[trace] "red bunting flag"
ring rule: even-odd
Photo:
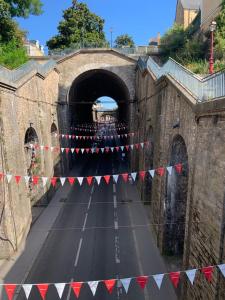
[[[105,175],[104,178],[106,183],[109,184],[111,176],[109,175]]]
[[[44,147],[47,152],[49,150],[49,146],[46,146]]]
[[[83,282],[75,282],[71,283],[71,286],[77,298],[79,297],[81,288],[83,284]]]
[[[95,151],[97,154],[99,153],[100,149],[98,148],[96,148]]]
[[[109,149],[110,150],[107,146],[105,149],[106,154],[107,153],[109,153]]]
[[[210,267],[205,267],[201,269],[201,271],[205,276],[208,282],[211,282],[212,278],[212,273],[213,275],[214,267],[212,266],[208,266]]]
[[[128,152],[129,150],[129,145],[126,145],[125,147]]]
[[[182,164],[181,163],[174,165],[174,166],[178,174],[181,174],[182,170]]]
[[[162,168],[157,168],[156,171],[157,174],[162,177],[165,173],[165,168],[161,167]]]
[[[56,186],[57,178],[57,177],[53,177],[52,179],[51,177],[51,183],[54,188]]]
[[[68,154],[70,150],[69,148],[65,148],[66,154]]]
[[[135,144],[135,147],[138,151],[139,147],[139,144],[137,144],[139,143]]]
[[[5,284],[4,287],[9,300],[12,300],[15,292],[16,286],[15,284]]]
[[[116,151],[119,152],[120,147],[116,146],[118,147],[115,147]]]
[[[80,149],[78,148],[75,149],[75,150],[77,154],[79,153]]]
[[[65,135],[65,138],[68,139],[69,135]]]
[[[39,176],[33,176],[32,179],[33,185],[37,185],[39,180]]]
[[[17,184],[19,184],[20,180],[21,180],[21,176],[17,175],[16,174],[15,179]]]
[[[142,180],[143,181],[144,181],[146,173],[146,171],[140,171],[139,173],[140,177]]]
[[[173,272],[169,273],[170,278],[175,288],[177,288],[179,282],[180,276],[180,272]]]
[[[4,173],[0,173],[0,181],[2,179],[4,175],[2,174]]]
[[[38,284],[36,285],[43,300],[45,300],[47,291],[48,289],[48,284]]]
[[[87,181],[89,186],[92,184],[93,176],[89,176],[88,178],[87,176]]]
[[[68,180],[71,186],[74,184],[75,180],[75,178],[73,177],[68,177]]]
[[[148,280],[148,276],[140,276],[136,278],[137,283],[139,284],[142,289],[144,289],[146,285]]]
[[[115,279],[110,279],[112,280],[104,280],[104,283],[109,293],[111,294],[115,285],[116,281]]]
[[[87,154],[88,152],[89,154],[90,149],[88,148],[85,149]]]
[[[56,147],[54,148],[55,152],[60,152],[60,148],[58,147]]]
[[[121,174],[123,179],[124,179],[125,182],[129,181],[128,180],[128,175],[129,177],[128,173],[123,173],[125,174]]]

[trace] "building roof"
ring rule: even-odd
[[[184,9],[189,9],[196,10],[200,9],[201,5],[201,0],[177,0],[180,1]]]

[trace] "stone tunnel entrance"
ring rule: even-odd
[[[172,174],[167,176],[167,181],[165,202],[164,211],[165,216],[164,241],[164,253],[170,255],[182,256],[184,251],[185,226],[186,214],[187,199],[188,181],[188,160],[187,149],[183,138],[179,135],[174,138],[172,145],[170,161],[170,165],[173,166],[177,164],[182,163],[182,170],[180,174],[173,168]]]
[[[101,97],[105,96],[113,98],[117,102],[118,108],[118,121],[120,122],[127,123],[129,115],[129,105],[128,105],[130,98],[128,89],[125,84],[117,75],[112,72],[105,70],[100,69],[96,69],[85,72],[76,78],[73,83],[70,90],[69,95],[70,115],[71,125],[78,123],[93,123],[92,107],[96,100]]]

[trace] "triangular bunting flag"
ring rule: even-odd
[[[19,184],[20,180],[21,180],[21,176],[17,175],[15,176],[14,176],[17,184]]]
[[[225,278],[225,264],[220,264],[222,265],[218,265],[218,267]]]
[[[181,174],[182,170],[182,164],[181,163],[174,165],[174,166],[178,174]]]
[[[205,267],[201,269],[202,272],[205,276],[208,282],[211,282],[212,278],[212,275],[214,268],[213,266],[208,266],[210,267]]]
[[[165,168],[161,167],[159,168],[157,168],[156,171],[158,175],[162,177],[165,173]]]
[[[56,186],[57,178],[57,177],[53,177],[52,179],[51,177],[51,183],[54,188]]]
[[[186,273],[187,276],[192,285],[193,285],[195,277],[197,270],[198,269],[193,269],[191,270],[187,270]]]
[[[75,180],[75,178],[73,177],[68,177],[68,180],[71,186],[74,184]]]
[[[78,181],[80,185],[81,186],[83,182],[83,179],[85,178],[81,177],[77,177]]]
[[[104,178],[106,183],[109,184],[111,176],[109,175],[105,175]]]
[[[93,176],[88,176],[87,178],[87,182],[89,186],[92,184]]]
[[[43,188],[44,187],[45,187],[47,183],[48,179],[47,177],[42,177]]]
[[[131,172],[131,176],[134,182],[136,180],[137,172],[133,172],[132,174]]]
[[[77,298],[79,297],[81,288],[83,284],[83,282],[73,282],[72,284],[71,282],[71,287],[72,287],[75,294]]]
[[[81,150],[82,154],[84,153],[85,149],[82,148]]]
[[[130,146],[132,150],[134,149],[134,145],[133,144],[131,145]]]
[[[95,178],[99,186],[102,176],[95,176]]]
[[[66,148],[61,148],[61,152],[63,153],[65,149]]]
[[[30,178],[30,176],[24,176],[24,179],[27,186],[28,186]]]
[[[168,274],[170,275],[169,276],[175,288],[179,287],[178,286],[179,281],[180,277],[180,272],[172,272]]]
[[[140,143],[141,147],[143,148],[144,147],[144,143]]]
[[[162,281],[164,277],[164,274],[156,274],[158,275],[153,275],[153,277],[159,289],[161,288]]]
[[[121,175],[125,182],[129,181],[128,180],[128,175],[129,177],[128,173],[123,173],[125,174],[121,174]]]
[[[131,281],[132,278],[123,278],[125,279],[120,279],[121,283],[124,288],[126,293],[128,293],[128,291]]]
[[[129,146],[129,145],[126,145],[125,147],[128,152],[130,147]]]
[[[116,184],[118,181],[119,175],[115,174],[114,173],[113,178]]]
[[[74,148],[71,148],[71,153],[73,154],[75,150]]]
[[[8,184],[9,182],[10,184],[11,178],[12,180],[12,175],[11,174],[7,174],[6,176]]]
[[[120,146],[122,152],[124,150],[124,146]]]
[[[142,181],[144,181],[146,173],[146,171],[139,171],[139,175]]]
[[[115,147],[116,151],[119,152],[120,147],[116,146],[118,147]]]
[[[64,149],[66,150],[66,154],[68,154],[70,150],[69,148]]]
[[[139,149],[139,145],[141,145],[137,143],[136,145],[135,143],[135,148],[138,150]]]
[[[167,167],[167,172],[168,170],[169,175],[172,175],[172,168],[173,170],[172,166],[168,166],[170,167]]]
[[[150,174],[152,178],[154,178],[155,172],[155,170],[149,170],[149,174]]]
[[[101,148],[101,152],[104,153],[105,149],[103,148]]]
[[[79,153],[80,149],[78,148],[75,149],[75,150],[77,154]]]
[[[137,283],[139,284],[142,289],[144,289],[146,285],[148,280],[148,276],[140,276],[136,278]]]
[[[37,185],[39,181],[39,176],[34,176],[33,175],[32,180],[33,185]]]
[[[36,285],[43,300],[45,300],[46,296],[46,295],[48,288],[49,285],[47,284],[38,284]]]
[[[64,186],[66,178],[64,177],[60,177],[60,181],[62,186]]]
[[[9,300],[12,300],[15,292],[16,286],[15,284],[4,284],[4,287]]]
[[[115,285],[116,281],[115,279],[110,279],[112,280],[104,280],[104,283],[109,293],[111,294]]]
[[[26,296],[27,300],[29,298],[31,291],[31,290],[33,286],[32,284],[23,284],[22,286],[24,290],[24,292]]]
[[[55,148],[53,147],[49,148],[51,149],[51,152],[53,152]]]
[[[113,151],[114,153],[114,147],[110,147],[112,153]]]

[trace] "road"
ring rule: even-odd
[[[93,281],[105,279],[128,278],[143,275],[159,274],[167,271],[153,239],[151,228],[147,225],[149,221],[144,208],[140,200],[135,184],[125,183],[121,180],[116,184],[111,180],[108,186],[103,179],[99,186],[96,181],[91,187],[85,183],[81,186],[76,182],[74,186],[70,188],[68,194],[62,199],[63,203],[56,219],[35,261],[30,267],[25,279],[25,283],[66,283],[76,281]],[[110,295],[101,281],[98,287],[94,298],[88,285],[84,284],[81,290],[79,300],[95,299],[100,300],[151,300],[173,300],[177,299],[170,280],[165,276],[160,291],[152,277],[143,291],[133,278],[127,295],[119,283]],[[127,171],[128,165],[119,158],[117,154],[98,154],[100,155],[84,154],[71,172],[71,176],[103,175]],[[67,284],[62,297],[63,300],[77,299],[71,288]],[[55,300],[59,299],[58,295],[54,286],[50,286],[45,300]],[[33,287],[29,299],[36,300],[41,298],[37,289]],[[16,295],[15,299],[19,300],[26,299],[24,292],[22,288]],[[16,273],[17,264],[6,277],[5,282],[10,282],[10,274]],[[44,230],[44,227],[40,225],[39,230]],[[21,278],[16,281],[20,282]]]

